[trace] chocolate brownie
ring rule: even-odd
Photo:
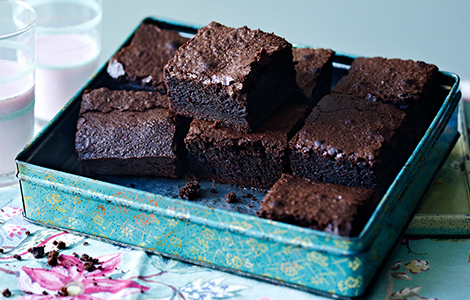
[[[246,132],[250,132],[263,123],[290,95],[295,85],[295,73],[292,52],[292,45],[284,39],[271,33],[266,33],[260,30],[252,30],[246,27],[238,28],[227,27],[215,22],[199,29],[195,36],[178,49],[174,57],[169,61],[164,70],[170,101],[170,110],[178,114],[212,122],[220,122],[223,126]]]
[[[168,102],[161,99],[161,95],[157,92],[133,91],[112,91],[104,88],[86,91],[83,96],[79,119],[77,123],[76,142],[75,146],[81,165],[82,171],[86,174],[152,176],[177,177],[182,173],[186,154],[183,140],[188,128],[187,122],[181,117],[173,114],[166,108]]]
[[[113,56],[109,61],[107,71],[110,76],[123,82],[133,88],[142,89],[159,90],[165,94],[166,90],[163,79],[163,69],[166,64],[180,46],[185,43],[188,39],[179,35],[178,31],[162,29],[153,24],[143,22],[135,32],[129,46],[124,47]]]
[[[404,121],[406,113],[389,104],[374,102],[353,95],[327,95],[321,99],[306,120],[303,128],[297,132],[293,139],[289,143],[292,174],[331,183],[373,189],[378,189],[382,192],[386,189],[411,153],[412,147],[409,142],[408,130]]]
[[[442,103],[434,96],[437,86],[438,74],[438,70],[437,66],[419,61],[395,59],[388,59],[380,57],[373,57],[369,58],[359,57],[353,61],[347,75],[338,82],[333,89],[333,93],[354,95],[368,99],[372,101],[377,101],[392,104],[407,113],[410,124],[418,138],[421,138],[433,119]]]
[[[296,82],[305,99],[305,103],[311,107],[312,107],[324,96],[330,93],[331,89],[333,69],[333,60],[335,52],[329,49],[315,48],[293,48],[293,55],[295,64],[296,78]]]
[[[319,230],[338,235],[345,236],[355,236],[359,234],[368,220],[376,206],[379,199],[377,193],[371,190],[361,188],[330,184],[291,175],[284,174],[263,199],[261,203],[260,217]]]
[[[286,103],[258,129],[250,133],[245,133],[209,122],[196,119],[192,121],[188,134],[184,140],[188,151],[189,170],[200,179],[210,179],[220,182],[233,184],[241,186],[268,189],[278,180],[288,167],[287,156],[288,141],[301,126],[308,113],[308,107],[304,104],[293,102]]]

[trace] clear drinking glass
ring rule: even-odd
[[[15,158],[18,153],[32,139],[34,131],[35,67],[35,26],[36,14],[30,6],[21,1],[0,0],[0,186],[4,186],[17,183],[16,174]]]
[[[99,55],[101,51],[101,32],[102,8],[101,0],[27,0],[26,2],[31,5],[37,14],[37,27],[36,50],[37,61],[36,76],[36,94],[35,117],[39,126],[43,126],[53,118],[84,84],[97,69]]]

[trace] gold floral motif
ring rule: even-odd
[[[290,246],[284,247],[283,245],[281,252],[282,253],[286,255],[288,255],[292,254],[292,247]]]
[[[344,280],[339,281],[338,283],[338,287],[340,291],[344,293],[346,291],[350,289],[356,289],[361,287],[363,283],[363,277],[361,276],[356,277],[358,278],[349,277]]]
[[[201,233],[202,237],[207,240],[213,240],[213,239],[215,235],[215,234],[212,230],[208,229],[204,229]]]
[[[329,264],[329,257],[322,254],[316,251],[312,251],[307,254],[307,260],[317,264],[318,265],[323,267],[327,267]]]
[[[51,174],[49,174],[43,177],[48,181],[53,182],[57,182],[56,178]]]
[[[182,240],[174,235],[170,237],[169,242],[173,247],[181,248],[182,246]]]
[[[352,261],[350,261],[348,262],[348,266],[352,271],[356,271],[362,264],[362,261],[357,257],[354,257],[356,258]]]
[[[102,226],[104,222],[104,220],[100,215],[96,214],[93,218],[94,223],[97,225]]]
[[[327,279],[322,275],[318,274],[315,274],[311,279],[311,283],[315,285],[329,285],[329,283]]]
[[[74,205],[80,204],[84,201],[80,200],[80,197],[79,196],[75,196],[71,198],[73,199],[72,200]]]
[[[288,276],[292,277],[297,275],[300,270],[304,269],[304,267],[303,267],[296,262],[284,262],[286,263],[282,263],[280,267],[280,270]]]
[[[62,212],[66,212],[66,210],[60,207],[59,204],[62,200],[61,201],[60,195],[56,194],[47,194],[46,197],[47,200],[51,205],[54,210],[57,210]]]
[[[232,266],[233,269],[239,269],[244,266],[247,268],[252,268],[253,266],[253,264],[247,259],[244,260],[238,256],[228,253],[226,256],[226,261],[227,265]]]
[[[130,229],[126,226],[125,228],[121,229],[121,233],[125,235],[127,237],[132,237],[132,229]]]
[[[65,224],[64,226],[71,229],[74,229],[74,226],[79,222],[73,217],[68,217],[68,224]]]
[[[157,223],[159,226],[160,224],[159,218],[158,220],[155,215],[151,214],[152,215],[147,215],[143,213],[142,214],[135,216],[134,215],[134,220],[139,226],[143,227],[151,223]]]
[[[247,244],[252,247],[251,248],[252,252],[254,253],[255,257],[257,257],[264,253],[268,251],[268,247],[265,244],[256,242],[256,239],[251,238],[245,242]]]
[[[192,254],[194,256],[199,254],[199,249],[193,246],[191,246],[191,248],[189,250]]]

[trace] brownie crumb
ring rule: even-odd
[[[241,196],[243,198],[249,198],[253,197],[253,195],[249,193],[247,193]]]
[[[44,248],[45,250],[45,246],[39,246],[35,247],[32,247],[28,249],[28,252],[32,254],[34,258],[38,259],[44,257],[45,253]]]
[[[47,291],[44,290],[42,293],[44,295],[49,295]]]
[[[6,289],[2,292],[2,294],[5,298],[6,297],[10,297],[12,295],[9,289],[8,288]]]
[[[4,253],[4,249],[2,248],[0,248],[0,253]]]
[[[73,252],[73,256],[77,258],[79,258],[79,255],[75,252]]]
[[[226,202],[229,203],[234,203],[236,199],[237,196],[235,192],[231,192],[225,195],[226,198]]]
[[[58,244],[57,240],[54,240],[53,243],[53,245],[57,246]]]
[[[94,264],[92,263],[94,262],[87,261],[89,262],[85,262],[83,266],[86,271],[91,272],[95,270],[96,270],[96,268]]]
[[[13,257],[18,260],[21,260],[23,258],[19,255],[17,254],[16,253]]]
[[[31,233],[29,230],[25,232],[25,235],[29,236]]]
[[[67,248],[66,243],[62,241],[59,241],[56,246],[57,246],[57,248],[62,250]]]
[[[55,250],[53,250],[49,252],[48,251],[48,255],[47,264],[53,267],[56,266],[57,266],[58,263],[57,259],[59,254],[59,251]]]
[[[189,181],[184,187],[179,190],[178,194],[181,198],[189,200],[193,200],[199,197],[200,193],[200,186],[198,181],[196,180],[192,180],[194,181]]]
[[[133,188],[135,188],[135,184],[131,183],[130,182],[130,187]]]
[[[97,265],[101,262],[96,258],[94,258],[85,253],[83,253],[81,258],[80,256],[80,260],[86,262],[90,262],[95,265]]]
[[[218,192],[215,188],[211,188],[210,191],[210,192],[216,194],[214,193],[218,193]]]
[[[63,286],[65,287],[63,287],[58,291],[58,295],[64,297],[69,295],[67,289],[67,287]]]
[[[84,242],[83,243],[84,247],[85,246],[90,244],[86,241]]]

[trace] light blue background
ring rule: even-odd
[[[245,0],[239,1],[205,0],[103,0],[104,15],[102,27],[102,51],[101,62],[104,63],[146,16],[159,16],[200,25],[204,25],[214,20],[229,26],[238,27],[246,25],[253,29],[259,28],[265,31],[274,32],[290,41],[320,47],[330,48],[337,51],[366,56],[381,56],[420,60],[436,64],[441,70],[455,72],[464,80],[470,80],[470,1],[462,0],[441,1],[433,0],[397,0],[391,1],[353,0],[296,0],[292,1],[280,0]]]

